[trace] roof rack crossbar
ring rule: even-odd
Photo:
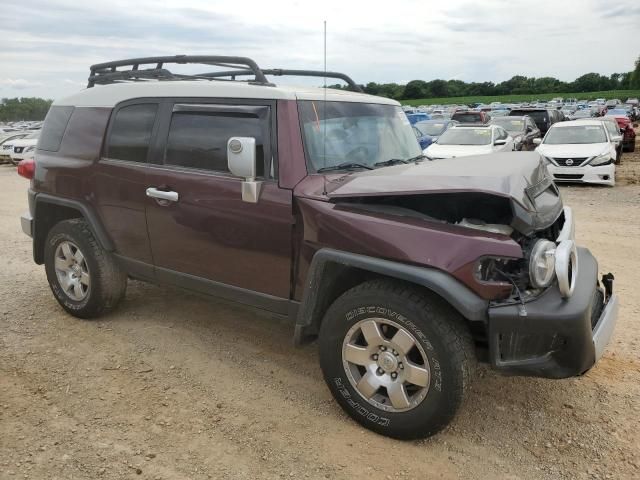
[[[241,69],[246,74],[251,74],[255,76],[255,83],[266,85],[271,85],[254,60],[244,57],[199,55],[179,55],[175,56],[146,57],[107,62],[90,66],[90,74],[87,87],[91,88],[96,84],[104,84],[129,79],[142,78],[139,72],[147,72],[144,77],[151,78],[152,72],[163,72],[162,79],[174,75],[168,70],[162,68],[167,63],[182,64],[204,64],[229,68]],[[155,64],[155,68],[140,70],[139,66],[146,64]],[[131,70],[117,70],[118,67],[131,67]],[[128,78],[126,73],[137,72]],[[196,75],[184,77],[199,77]]]
[[[362,88],[357,84],[347,75],[339,72],[306,70],[278,69],[262,69],[262,71],[265,75],[282,76],[298,76],[326,78],[333,78],[343,80],[349,87],[353,91],[363,93]],[[250,75],[251,73],[245,70],[230,70],[232,71],[213,72],[201,74],[200,76],[211,78],[224,77],[233,77],[245,75]]]

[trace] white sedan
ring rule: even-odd
[[[555,123],[548,131],[542,140],[536,150],[546,159],[548,169],[556,182],[580,182],[615,186],[615,164],[617,156],[615,143],[620,141],[621,137],[611,135],[600,120],[582,120]]]
[[[37,131],[28,135],[21,139],[18,139],[12,142],[12,150],[10,154],[10,161],[16,166],[22,159],[33,157],[35,152],[36,146],[40,135],[40,131]]]
[[[488,154],[497,152],[510,151],[514,150],[514,140],[505,129],[496,125],[456,125],[445,131],[436,141],[426,148],[423,152],[428,158],[433,159],[451,158],[464,156]]]

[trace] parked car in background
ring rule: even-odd
[[[32,156],[38,142],[40,131],[36,131],[26,135],[22,138],[12,142],[12,150],[10,154],[10,162],[17,166],[19,162],[24,159]]]
[[[536,150],[546,159],[548,168],[556,182],[580,182],[615,186],[615,164],[617,157],[615,145],[615,138],[611,136],[601,120],[581,120],[564,122],[553,125],[542,140]]]
[[[611,117],[615,119],[623,136],[622,145],[623,150],[631,152],[635,151],[635,144],[636,134],[634,128],[630,119],[624,112],[624,110],[618,109],[614,109],[609,111],[608,111],[605,117]],[[623,113],[617,113],[622,111]]]
[[[411,113],[406,115],[412,125],[418,122],[427,120],[431,119],[429,115],[425,113]]]
[[[491,118],[490,114],[484,111],[479,111],[464,110],[460,111],[456,111],[450,118],[460,123],[487,124]]]
[[[603,117],[599,117],[592,119],[597,121],[601,121],[609,133],[609,137],[613,139],[613,141],[616,151],[616,164],[620,164],[622,162],[623,152],[623,136],[620,130],[618,123],[614,117],[609,117],[605,116]]]
[[[583,109],[577,110],[567,118],[570,120],[574,120],[587,118],[588,119],[593,118],[594,116],[590,108],[587,108]]]
[[[423,150],[433,143],[444,131],[453,126],[458,124],[458,122],[453,120],[427,120],[416,123],[413,127],[419,142]]]
[[[532,119],[528,116],[517,117],[513,116],[505,117],[493,117],[490,123],[504,128],[514,140],[515,150],[522,151],[534,150],[537,146],[533,143],[535,138],[541,138],[541,134],[540,130]]]
[[[11,154],[13,150],[13,142],[28,135],[28,133],[24,132],[20,132],[22,133],[13,134],[0,140],[0,163],[5,163],[11,161]]]
[[[514,140],[504,128],[496,125],[465,125],[461,124],[452,127],[446,130],[437,140],[424,150],[424,154],[431,159],[436,159],[460,157],[474,155],[488,154],[494,152],[513,151],[515,146]]]
[[[544,136],[549,128],[554,124],[562,120],[557,109],[537,108],[515,108],[510,111],[509,116],[521,117],[526,115],[532,118],[543,136]]]

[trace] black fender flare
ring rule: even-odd
[[[32,212],[33,218],[34,258],[37,263],[42,263],[37,254],[37,248],[36,243],[42,234],[38,230],[38,207],[43,204],[55,205],[65,207],[77,211],[81,217],[86,220],[94,236],[102,248],[107,251],[114,251],[114,246],[112,241],[92,207],[80,201],[52,195],[44,193],[40,193],[29,191],[29,204],[34,206]]]
[[[487,321],[489,302],[480,297],[459,281],[449,274],[434,268],[422,267],[326,248],[317,251],[312,260],[307,276],[303,296],[297,312],[294,341],[298,344],[303,343],[305,339],[318,333],[320,324],[324,313],[320,299],[322,282],[326,272],[326,267],[331,264],[337,264],[396,279],[405,281],[419,285],[434,292],[446,301],[466,319],[472,321]]]

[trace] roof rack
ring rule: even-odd
[[[302,76],[309,77],[332,78],[343,80],[348,86],[350,90],[360,93],[364,93],[360,86],[353,81],[348,75],[339,72],[308,70],[278,69],[263,69],[261,70],[265,75],[280,76]],[[244,70],[235,70],[231,71],[228,71],[205,73],[199,76],[209,78],[230,77],[233,81],[238,76],[250,75],[251,73]]]
[[[254,80],[247,80],[252,84],[271,86],[276,86],[267,80],[265,75],[282,76],[300,76],[334,78],[342,80],[347,83],[349,89],[358,92],[362,93],[362,89],[347,75],[337,72],[330,72],[307,70],[268,69],[262,70],[252,59],[245,57],[196,55],[178,55],[172,56],[143,57],[102,63],[91,65],[87,88],[95,86],[123,82],[157,80],[211,80],[236,81],[236,77],[243,76],[253,76]],[[229,68],[233,70],[196,74],[176,74],[165,68],[165,64],[201,64]],[[139,68],[145,65],[154,65],[150,68]],[[122,69],[118,67],[130,67]]]

